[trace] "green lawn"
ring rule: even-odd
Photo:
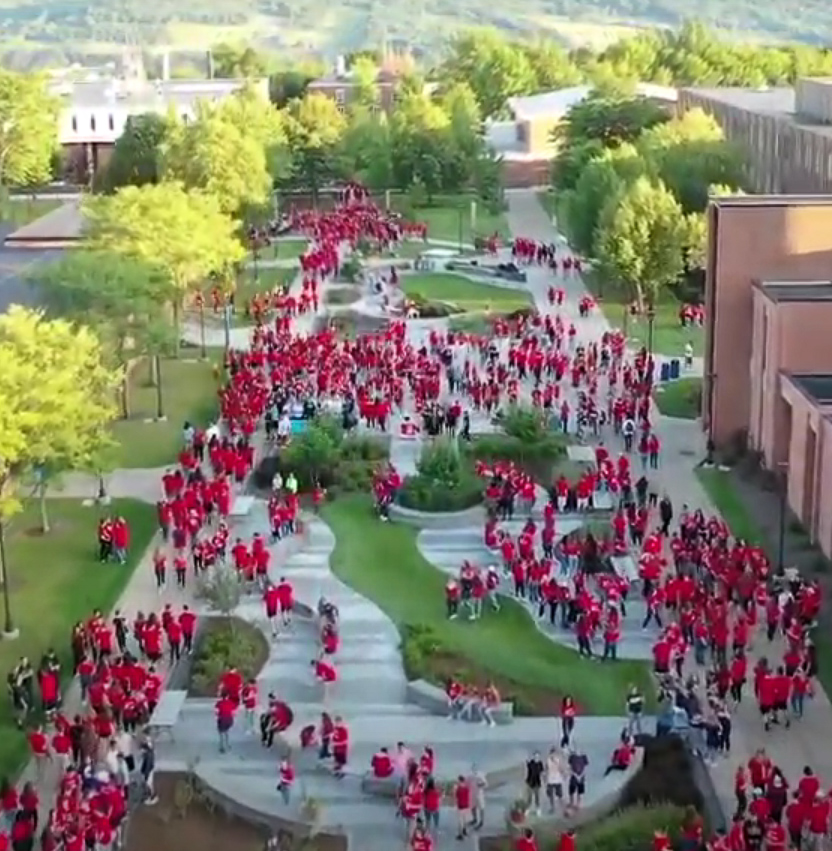
[[[489,212],[484,203],[466,195],[436,196],[432,205],[412,210],[414,220],[427,223],[429,239],[466,244],[473,244],[475,236],[487,237],[497,232],[502,238],[509,238],[510,234],[506,217],[502,211],[496,214]],[[411,212],[407,195],[392,198],[392,207],[401,211]],[[471,200],[476,201],[476,215],[473,229],[471,217]]]
[[[422,273],[406,274],[401,277],[401,285],[406,295],[413,297],[420,297],[428,301],[439,301],[450,302],[458,306],[463,312],[489,310],[495,307],[502,312],[509,313],[515,310],[531,306],[533,302],[530,294],[526,291],[500,287],[474,281],[457,274],[444,273]]]
[[[49,499],[48,506],[52,531],[47,535],[41,535],[39,505],[32,500],[8,524],[5,544],[13,621],[20,632],[18,640],[0,642],[0,669],[4,677],[23,655],[36,667],[46,649],[53,647],[63,660],[65,669],[70,672],[69,642],[72,626],[95,610],[109,611],[115,604],[156,529],[155,509],[150,505],[130,499],[114,500],[109,510],[128,519],[133,541],[126,566],[97,563],[96,526],[99,514],[97,508],[83,508],[80,500]],[[13,777],[29,757],[26,739],[15,729],[8,699],[5,694],[0,706],[0,776]]]
[[[205,361],[187,358],[163,360],[161,365],[163,409],[168,420],[161,422],[144,422],[149,418],[155,418],[157,410],[157,389],[149,384],[150,373],[148,362],[140,361],[133,369],[130,376],[131,418],[114,422],[113,432],[118,444],[115,467],[146,468],[160,467],[173,462],[181,448],[183,423],[188,421],[197,426],[206,426],[217,418],[217,379],[214,373],[215,366],[220,356],[219,350],[209,350],[209,359]],[[192,350],[184,350],[183,355]]]
[[[621,662],[602,667],[596,662],[583,660],[569,648],[557,645],[538,631],[526,611],[519,605],[508,601],[499,613],[489,613],[476,623],[446,620],[444,608],[445,576],[422,558],[416,547],[417,530],[404,525],[380,523],[374,515],[369,497],[343,496],[328,504],[322,513],[338,539],[330,561],[336,575],[361,594],[374,601],[402,629],[418,625],[430,627],[446,649],[467,660],[475,667],[521,694],[524,689],[551,691],[553,705],[563,694],[572,693],[585,713],[600,715],[621,715],[628,685],[635,682],[649,694],[653,691],[647,665],[635,662]]]
[[[660,384],[656,388],[655,400],[661,413],[666,416],[684,419],[695,419],[699,416],[701,408],[702,381],[701,377],[688,377]]]
[[[51,212],[61,206],[64,202],[53,199],[34,199],[28,198],[24,200],[14,200],[6,199],[0,203],[0,222],[17,228],[22,227]]]
[[[625,329],[631,346],[648,345],[649,329],[647,320],[644,316],[633,317],[629,312],[630,297],[612,282],[604,281],[596,269],[588,269],[583,276],[584,283],[596,298],[609,323],[616,327]],[[685,344],[691,342],[696,356],[703,356],[705,335],[704,328],[693,327],[683,328],[678,318],[679,303],[670,294],[656,305],[653,329],[653,349],[656,353],[679,358],[683,357]]]

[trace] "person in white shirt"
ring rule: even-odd
[[[487,779],[484,773],[475,765],[473,765],[469,783],[473,793],[473,826],[474,830],[481,829],[484,825],[486,806],[485,794],[488,787]]]
[[[561,807],[563,800],[564,770],[563,763],[560,753],[557,748],[552,747],[547,756],[545,767],[545,783],[546,797],[550,808],[550,812],[554,813],[557,807]]]
[[[281,442],[285,442],[291,435],[291,419],[285,411],[278,422],[277,429],[278,437]]]
[[[693,361],[694,351],[692,343],[689,340],[684,347],[684,361],[686,369],[691,369],[693,366]]]

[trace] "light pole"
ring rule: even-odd
[[[779,511],[778,545],[777,568],[778,575],[783,575],[785,567],[785,544],[786,520],[788,503],[787,499],[788,489],[788,462],[779,462],[778,465],[780,490]]]
[[[20,631],[15,628],[12,618],[11,610],[10,593],[8,577],[8,565],[5,546],[5,522],[0,517],[0,566],[2,570],[0,577],[2,581],[3,595],[4,617],[3,639],[8,640],[17,638]]]
[[[201,356],[203,360],[207,359],[206,337],[205,318],[205,300],[202,293],[198,293],[198,301],[200,321],[200,334]]]
[[[162,422],[167,419],[164,412],[161,365],[162,360],[158,352],[154,357],[156,364],[156,373],[157,377],[156,392],[157,413],[156,418],[157,421]]]
[[[648,329],[648,353],[652,358],[653,350],[653,338],[655,318],[655,307],[652,298],[648,303],[647,311]]]
[[[458,241],[459,253],[462,254],[463,250],[463,220],[464,212],[462,207],[459,208],[458,227]]]

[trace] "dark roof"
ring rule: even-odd
[[[772,300],[778,302],[819,302],[832,301],[832,282],[825,281],[817,282],[755,282],[756,286]]]
[[[794,384],[815,401],[822,404],[828,404],[832,403],[832,374],[790,374],[790,378]]]

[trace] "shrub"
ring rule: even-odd
[[[679,836],[686,817],[685,809],[671,805],[659,806],[634,806],[623,809],[598,822],[579,831],[579,843],[582,851],[645,851],[651,847],[655,831],[666,831],[673,839]]]
[[[302,491],[310,491],[315,481],[319,482],[324,488],[350,492],[371,490],[374,471],[389,456],[389,440],[368,435],[345,435],[339,419],[331,416],[321,416],[311,422],[305,432],[294,437],[286,448],[260,462],[255,475],[255,484],[260,490],[270,487],[272,479],[277,471],[285,477],[289,472],[294,472]]]
[[[428,512],[446,512],[461,511],[479,504],[482,499],[482,484],[476,474],[468,456],[461,452],[455,439],[439,438],[426,445],[417,464],[417,475],[406,477],[399,495],[399,504],[411,509]]]
[[[257,628],[236,618],[211,618],[205,627],[197,643],[191,675],[190,693],[202,696],[216,696],[221,677],[230,667],[236,667],[247,680],[256,677],[268,657],[268,646],[265,638]]]
[[[340,268],[340,277],[344,280],[351,282],[356,282],[359,278],[362,272],[362,264],[360,259],[356,256],[351,256],[344,261]]]
[[[622,803],[626,805],[646,805],[671,804],[682,807],[691,805],[701,812],[703,804],[702,795],[695,781],[692,757],[680,738],[673,736],[647,739],[642,767],[628,784]]]
[[[424,677],[428,659],[443,649],[443,644],[433,628],[423,624],[405,624],[401,630],[402,639],[401,646],[403,665],[408,679],[418,679]]]
[[[410,295],[409,297],[416,307],[419,313],[420,318],[443,318],[456,315],[462,312],[456,305],[448,302],[430,300],[420,293],[417,292]]]

